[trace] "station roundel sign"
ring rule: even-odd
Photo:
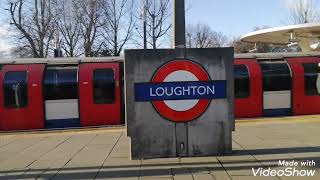
[[[159,88],[149,93],[156,95],[160,95],[164,94],[169,95],[174,93],[176,94],[188,96],[193,93],[194,94],[202,94],[209,89],[207,89],[200,86],[192,86],[193,83],[200,82],[207,82],[211,80],[207,72],[198,64],[192,61],[188,60],[175,60],[167,63],[159,68],[154,75],[151,81],[153,83],[173,83],[177,82],[182,83],[189,84],[189,87],[185,86],[180,88],[177,86],[169,86],[166,88]],[[160,100],[152,101],[153,106],[159,114],[165,118],[175,122],[188,122],[193,120],[197,118],[203,114],[206,110],[210,103],[210,99],[176,99],[172,100]]]

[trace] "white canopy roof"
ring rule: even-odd
[[[317,48],[313,48],[309,46],[311,45],[318,42],[320,43],[319,39],[320,35],[320,23],[307,23],[305,24],[293,25],[277,27],[273,28],[264,29],[249,33],[242,37],[241,40],[245,42],[260,43],[281,44],[285,45],[288,44],[293,41],[298,41],[299,45],[304,52],[312,51]]]

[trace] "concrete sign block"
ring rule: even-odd
[[[127,131],[131,141],[131,155],[132,159],[147,158],[172,157],[187,156],[206,156],[230,153],[232,149],[231,133],[234,128],[233,101],[234,97],[233,66],[233,48],[214,48],[212,49],[187,49],[187,55],[185,59],[176,59],[174,50],[169,49],[155,50],[125,50],[125,57],[126,101],[126,117]]]

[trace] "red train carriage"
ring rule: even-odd
[[[56,59],[31,59],[0,61],[0,130],[4,131],[52,128],[64,128],[90,126],[116,125],[124,123],[123,60],[122,58],[99,58],[85,59],[77,58],[73,59],[60,58]],[[320,61],[319,54],[285,54],[280,53],[276,54],[251,54],[235,55],[234,70],[235,96],[235,118],[251,118],[265,116],[282,116],[316,114],[320,114]]]
[[[97,126],[121,124],[123,121],[123,98],[121,93],[123,84],[122,67],[123,62],[121,58],[102,59],[96,58],[94,59],[25,59],[17,61],[10,61],[2,62],[0,74],[0,128],[5,131],[14,130],[22,130],[52,128],[65,128],[85,126]]]
[[[262,86],[263,90],[262,99],[263,103],[262,110],[264,116],[276,116],[297,115],[320,114],[320,98],[319,94],[320,90],[320,79],[319,75],[320,69],[319,67],[320,45],[319,33],[320,27],[318,23],[306,23],[302,24],[292,25],[263,29],[249,33],[241,37],[241,42],[254,43],[261,43],[279,45],[287,45],[286,49],[295,51],[298,50],[303,53],[281,53],[259,54],[252,54],[238,55],[238,58],[249,58],[255,61],[258,60],[262,74]],[[241,117],[249,117],[254,115],[254,112],[249,114],[237,114]],[[251,108],[250,104],[241,104],[247,107],[240,107],[244,109]],[[256,47],[250,51],[253,52],[258,51],[257,47]],[[273,49],[282,51],[284,49],[277,47]],[[236,112],[238,108],[236,107]]]
[[[320,62],[319,53],[304,54],[302,53],[273,53],[271,54],[248,54],[236,55],[235,64],[235,116],[238,118],[249,118],[263,116],[280,116],[297,115],[320,114],[320,75]]]

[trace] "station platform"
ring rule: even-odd
[[[70,179],[83,180],[102,179],[141,180],[156,179],[165,180],[169,179],[180,180],[196,180],[253,179],[320,179],[320,116],[293,117],[243,120],[236,121],[236,130],[233,134],[233,154],[226,156],[191,158],[145,159],[133,161],[129,159],[129,142],[124,127],[110,128],[102,128],[46,132],[6,133],[0,134],[0,179],[6,180],[17,179],[27,180],[31,179],[48,180],[66,180]],[[277,172],[291,166],[279,166],[279,160],[286,162],[315,162],[315,165],[305,166],[300,165],[293,167],[299,170],[310,170],[315,172],[312,177],[290,176],[254,176],[252,168],[256,171],[260,168],[276,170]]]

